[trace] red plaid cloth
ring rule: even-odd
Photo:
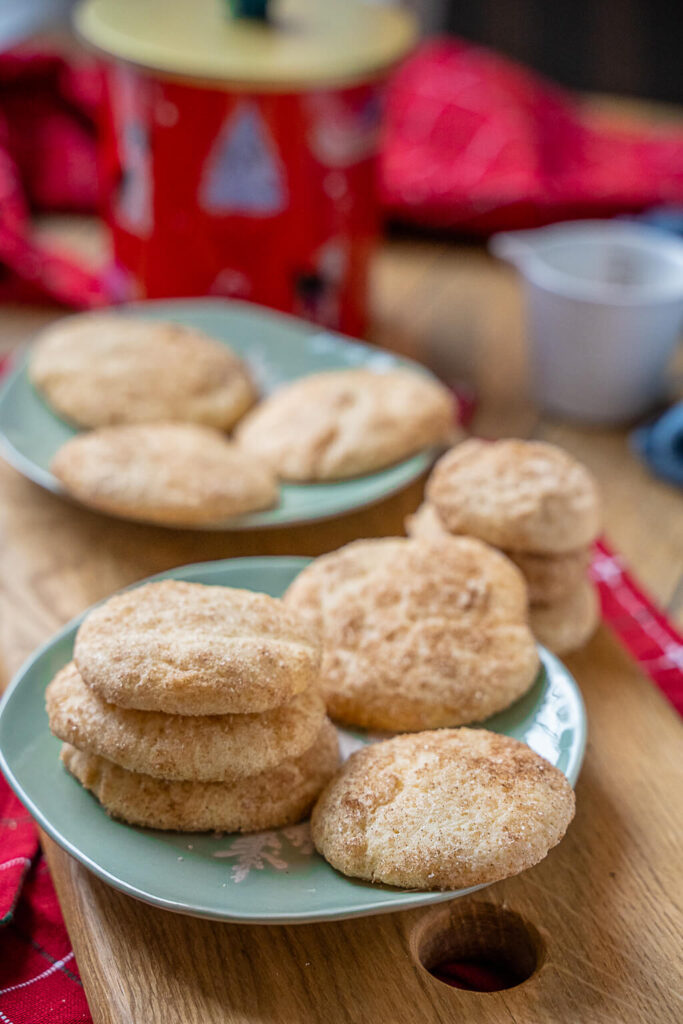
[[[10,923],[22,885],[32,861],[38,850],[37,834],[31,818],[7,786],[3,785],[0,791],[0,926]],[[2,980],[1,972],[5,959],[0,961],[0,983]]]
[[[5,53],[0,56],[0,300],[38,302],[46,299],[80,309],[107,304],[113,299],[115,282],[80,267],[73,259],[34,240],[30,214],[36,209],[87,212],[95,208],[98,188],[95,155],[95,130],[92,116],[99,92],[99,77],[91,66],[72,67],[59,57],[43,54]]]
[[[0,1024],[88,1024],[91,1019],[76,965],[47,866],[39,850],[37,833],[31,818],[0,775]]]
[[[655,205],[683,203],[683,131],[677,126],[664,130],[623,130],[588,111],[569,93],[518,64],[487,50],[452,38],[425,43],[396,73],[387,92],[384,144],[381,156],[381,191],[385,210],[396,219],[421,225],[484,234],[500,230],[532,227],[555,221],[581,217],[606,217]]]
[[[642,669],[657,685],[681,715],[683,715],[683,637],[660,609],[645,594],[625,567],[621,557],[613,552],[605,541],[601,539],[596,546],[589,574],[599,589],[603,618]]]

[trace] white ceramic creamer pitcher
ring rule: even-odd
[[[617,422],[632,419],[651,409],[666,394],[666,370],[683,322],[683,242],[674,236],[632,221],[574,221],[536,230],[495,234],[490,241],[491,252],[516,266],[522,275],[526,296],[532,384],[535,401],[548,411],[597,423]]]

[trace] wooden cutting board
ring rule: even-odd
[[[44,837],[46,852],[96,1024],[275,1024],[335,1024],[343,1022],[487,1022],[674,1022],[677,1018],[677,958],[681,933],[680,794],[683,790],[679,721],[660,695],[603,628],[587,649],[570,660],[586,699],[590,727],[586,762],[577,788],[578,812],[565,840],[535,869],[465,900],[442,908],[322,925],[286,927],[232,926],[196,920],[153,909],[109,889]],[[357,533],[398,532],[405,513],[419,501],[419,487],[363,514],[361,523],[324,524],[292,540],[291,534],[238,537],[182,534],[119,523],[70,507],[35,487],[1,464],[0,483],[4,504],[2,597],[5,626],[12,620],[17,632],[3,635],[16,663],[17,648],[33,644],[78,610],[119,586],[174,564],[234,554],[324,550]],[[435,947],[456,957],[472,954],[529,961],[528,948],[542,947],[526,966],[532,978],[516,988],[492,995],[460,991],[432,978],[419,961]]]
[[[683,933],[681,852],[683,772],[680,723],[671,709],[603,627],[586,650],[568,661],[583,690],[590,721],[586,761],[577,789],[578,813],[565,840],[538,867],[462,901],[414,912],[323,925],[286,927],[230,926],[186,918],[150,908],[106,887],[48,840],[44,843],[95,1024],[415,1024],[499,1024],[671,1024],[683,1018],[679,944]],[[521,354],[518,299],[512,279],[479,253],[436,245],[398,242],[379,266],[379,340],[422,358],[440,370],[464,358],[463,371],[476,381],[481,403],[476,428],[483,433],[529,433],[565,444],[598,472],[605,491],[608,533],[659,599],[674,608],[681,591],[681,502],[673,490],[651,480],[630,456],[620,431],[585,432],[540,420],[520,395]],[[0,675],[9,676],[33,648],[72,616],[120,586],[175,565],[233,555],[322,553],[357,537],[401,533],[404,516],[420,501],[421,485],[374,508],[342,520],[280,532],[237,535],[166,531],[118,522],[75,508],[36,488],[0,462]],[[519,986],[492,995],[454,989],[431,977],[420,961],[440,954],[506,959],[531,977]],[[0,346],[27,334],[39,317],[17,312],[0,327]]]

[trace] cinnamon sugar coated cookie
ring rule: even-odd
[[[437,540],[445,536],[452,536],[445,526],[433,504],[427,501],[423,502],[414,513],[406,517],[405,526],[408,536],[419,539],[432,540]]]
[[[246,454],[216,430],[191,424],[155,423],[108,427],[77,435],[62,446],[51,461],[51,471],[71,495],[83,503],[102,512],[170,526],[192,526],[219,522],[227,518],[271,507],[278,499],[278,483],[269,468]]]
[[[530,608],[530,626],[538,641],[554,653],[561,656],[584,647],[598,627],[600,619],[600,608],[596,588],[586,579],[561,600],[549,605],[535,605]]]
[[[402,538],[380,538],[354,541],[330,553],[319,557],[299,574],[290,585],[284,596],[285,603],[295,607],[323,636],[323,607],[348,585],[353,589],[371,573],[382,567],[389,567],[402,557],[406,549],[406,541]]]
[[[557,601],[571,593],[585,578],[586,570],[590,561],[590,550],[586,547],[555,555],[542,555],[520,551],[505,551],[504,553],[518,566],[525,578],[531,603],[551,603]],[[410,537],[437,540],[439,537],[452,536],[442,522],[434,506],[430,502],[425,502],[406,521],[406,530]]]
[[[426,496],[449,532],[475,536],[502,549],[543,554],[559,554],[574,551],[591,543],[601,530],[601,510],[597,486],[589,471],[568,453],[550,444],[510,439],[491,442],[470,439],[450,450],[437,463],[427,483]]]
[[[198,329],[170,322],[155,321],[111,313],[86,313],[63,319],[41,331],[32,353],[29,370],[33,384],[61,416],[83,427],[96,427],[114,424],[166,420],[190,421],[229,430],[255,401],[256,393],[245,364],[229,347],[216,341]]]
[[[56,675],[46,690],[46,705],[51,731],[60,739],[85,752],[100,756],[128,770],[170,780],[223,781],[258,774],[302,753],[312,745],[322,726],[325,716],[324,701],[317,688],[312,687],[282,705],[264,713],[205,716],[186,716],[120,708],[107,702],[85,685],[74,664],[70,663]]]
[[[350,876],[412,889],[450,890],[494,882],[512,876],[538,863],[562,838],[574,814],[574,794],[564,775],[520,741],[481,729],[456,729],[401,736],[365,747],[352,755],[322,793],[312,813],[312,835],[316,848],[336,869]]]
[[[189,715],[203,715],[262,712],[274,708],[317,683],[321,653],[317,634],[296,610],[269,596],[244,590],[170,580],[147,584],[118,594],[90,612],[77,631],[73,659],[84,682],[105,700],[125,708]]]
[[[551,604],[565,599],[586,581],[586,574],[591,558],[590,547],[586,547],[555,555],[541,555],[523,552],[504,552],[516,564],[526,579],[531,607],[539,604]]]
[[[449,391],[435,380],[415,371],[400,369],[378,374],[364,368],[324,372],[305,377],[282,387],[262,402],[240,424],[235,437],[245,450],[268,462],[280,477],[294,481],[334,480],[365,474],[397,462],[427,447],[447,443],[453,432],[455,401]]]
[[[307,815],[318,794],[338,768],[339,756],[336,729],[326,720],[312,746],[296,758],[290,759],[267,771],[232,782],[205,782],[167,781],[128,771],[100,757],[82,752],[65,743],[62,750],[62,762],[82,785],[93,793],[111,816],[135,825],[158,829],[191,832],[215,831],[248,832],[281,827],[298,822]]]
[[[510,705],[531,687],[540,666],[536,646],[527,624],[527,598],[523,577],[507,558],[481,542],[470,538],[447,538],[437,544],[394,538],[356,542],[314,561],[292,582],[284,601],[309,619],[323,637],[321,680],[331,717],[344,723],[379,730],[409,731],[480,721]]]

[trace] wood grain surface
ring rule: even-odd
[[[564,842],[537,868],[464,901],[422,911],[323,925],[287,927],[231,926],[191,919],[152,909],[106,887],[45,838],[46,851],[96,1024],[333,1024],[371,1022],[448,1022],[542,1024],[671,1024],[683,1018],[679,945],[683,928],[680,795],[683,790],[680,723],[665,701],[603,627],[587,649],[567,660],[581,685],[589,714],[589,745],[577,791],[578,813]],[[607,533],[648,589],[680,622],[683,612],[683,519],[679,494],[651,478],[629,453],[623,430],[588,431],[540,417],[526,398],[524,338],[518,288],[513,275],[476,249],[397,237],[385,246],[376,266],[374,341],[422,359],[449,379],[469,380],[480,398],[474,429],[484,435],[532,435],[565,444],[598,473],[605,497]],[[37,488],[0,462],[0,686],[35,647],[67,619],[115,589],[147,575],[183,563],[244,554],[317,554],[358,537],[401,532],[404,515],[420,502],[421,484],[363,513],[315,526],[250,534],[195,534],[116,522],[70,505]],[[457,991],[432,978],[419,963],[420,951],[437,943],[462,952],[464,941],[518,944],[528,921],[542,948],[538,968],[527,982],[498,994]],[[0,321],[0,350],[22,342],[51,312],[13,309]],[[51,221],[43,229],[76,244],[92,245],[92,228],[75,221]],[[521,917],[517,931],[497,922],[498,907]]]

